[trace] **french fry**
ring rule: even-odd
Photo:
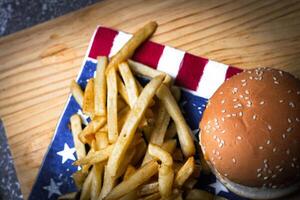
[[[108,61],[107,57],[101,56],[97,58],[98,62],[97,67],[95,80],[94,85],[94,101],[95,115],[102,116],[104,116],[106,113],[106,84],[105,71]]]
[[[131,69],[135,74],[144,76],[149,78],[153,78],[160,75],[166,75],[166,73],[156,70],[148,66],[138,62],[134,61],[130,59],[129,58],[128,62],[130,66]]]
[[[93,167],[91,172],[93,177],[92,176],[92,180],[90,188],[90,195],[91,200],[97,200],[97,199],[100,194],[101,189],[102,185],[102,179],[103,169],[103,164],[95,164]]]
[[[168,87],[163,84],[162,84],[156,93],[157,97],[162,101],[165,106],[167,111],[174,121],[176,125],[177,129],[178,138],[180,143],[183,154],[187,157],[193,156],[195,153],[195,148],[192,136],[192,133],[185,120],[176,101],[172,95]]]
[[[173,80],[171,76],[167,74],[166,74],[165,78],[163,82],[165,85],[170,86],[173,84]]]
[[[121,167],[118,170],[116,174],[115,178],[119,178],[119,177],[123,176],[128,166],[131,162],[131,161],[135,155],[137,151],[135,147],[131,147],[133,148],[129,148],[126,153],[126,158],[123,162]]]
[[[117,78],[117,82],[118,92],[119,92],[121,96],[128,105],[130,105],[129,99],[126,88],[124,84],[119,75],[117,75],[116,78]]]
[[[174,97],[175,98],[178,103],[181,97],[181,89],[180,88],[176,86],[172,86],[171,88],[171,92]]]
[[[107,77],[107,120],[108,134],[108,138],[110,143],[114,143],[117,140],[118,136],[118,125],[117,121],[118,121],[117,101],[118,95],[116,74],[116,70],[113,68],[108,72]]]
[[[105,148],[109,145],[107,132],[103,132],[97,131],[99,132],[96,132],[95,136],[96,140],[97,150],[105,149]]]
[[[112,152],[114,147],[114,144],[111,144],[104,149],[98,150],[100,151],[89,152],[87,156],[74,162],[74,166],[75,165],[79,166],[77,165],[91,164],[95,164],[101,162],[102,162],[108,159],[109,155],[111,155]]]
[[[70,89],[71,87],[71,92],[76,101],[80,106],[81,108],[83,104],[83,98],[84,94],[81,88],[77,83],[76,81],[72,80],[71,83]]]
[[[87,177],[84,182],[83,186],[82,187],[80,198],[80,200],[89,200],[90,198],[90,192],[91,186],[93,175],[92,173],[89,173]]]
[[[74,145],[76,150],[77,158],[79,159],[85,157],[86,155],[85,145],[79,140],[78,135],[82,130],[81,123],[81,119],[79,115],[75,114],[70,119],[71,125],[71,129],[73,137]]]
[[[82,171],[84,170],[79,170],[72,174],[73,179],[77,188],[80,189],[81,189],[84,182],[88,174],[85,172]]]
[[[132,73],[127,63],[125,62],[123,62],[119,64],[119,71],[122,77],[125,84],[126,89],[130,106],[132,108],[138,98],[139,94],[136,82]]]
[[[175,174],[178,172],[183,165],[185,163],[178,162],[174,162],[173,167]]]
[[[133,200],[138,198],[135,190],[134,190],[130,192],[120,198],[119,200]]]
[[[131,164],[135,166],[136,165],[141,161],[145,154],[147,150],[147,145],[144,139],[142,139],[142,141],[138,144],[137,144],[135,148],[137,149],[136,155],[135,155],[131,161]]]
[[[138,47],[138,46],[151,36],[153,34],[157,27],[157,23],[155,22],[149,22],[143,27],[138,30],[133,36],[118,52],[110,61],[106,71],[107,71],[108,73],[111,68],[116,68],[118,65],[120,63],[127,60],[128,59],[132,56],[134,52]]]
[[[94,116],[94,80],[92,77],[88,82],[85,89],[82,108],[83,112],[92,117]]]
[[[158,182],[152,182],[154,183],[150,183],[140,186],[137,190],[137,196],[141,197],[142,196],[151,195],[149,194],[157,193],[158,191]]]
[[[139,169],[131,176],[127,180],[122,182],[118,185],[109,193],[105,199],[107,200],[112,199],[117,199],[126,194],[134,190],[139,186],[146,182],[153,176],[158,173],[158,165],[156,161],[153,161],[148,163]]]
[[[161,199],[161,196],[159,192],[157,192],[152,194],[151,194],[147,196],[137,199],[139,200],[156,200]]]
[[[185,182],[183,186],[185,188],[189,190],[193,189],[196,184],[197,184],[198,180],[195,178],[190,178],[186,181]]]
[[[108,168],[111,172],[111,176],[115,176],[117,171],[120,166],[121,162],[125,159],[124,158],[125,153],[133,139],[137,128],[150,101],[153,97],[157,89],[161,84],[162,81],[164,77],[163,76],[159,76],[154,78],[146,85],[146,86],[140,95],[137,101],[134,106],[131,110],[129,115],[122,129],[112,153],[109,159],[107,164]]]
[[[114,176],[111,175],[109,170],[108,169],[106,164],[105,168],[103,181],[103,185],[102,189],[98,198],[98,200],[101,200],[105,198],[114,187],[116,183],[116,179],[117,180]]]
[[[194,170],[195,164],[195,162],[194,157],[189,157],[185,163],[176,174],[175,180],[175,184],[177,187],[181,187],[185,182],[192,174]]]
[[[171,139],[166,141],[162,144],[161,148],[166,151],[170,154],[173,154],[176,148],[177,143],[176,139]]]
[[[160,160],[162,163],[159,169],[158,177],[159,189],[160,195],[164,198],[171,196],[174,177],[174,172],[172,168],[173,164],[173,160],[171,155],[167,152],[158,146],[153,144],[149,144],[148,151],[151,156],[156,159]]]
[[[84,131],[80,132],[78,136],[81,142],[84,143],[90,143],[91,141],[91,139],[88,139],[89,136],[94,133],[98,131],[106,122],[106,118],[104,117],[96,117],[82,130]]]
[[[154,127],[150,136],[150,143],[156,144],[160,146],[163,143],[165,134],[170,120],[170,117],[162,102],[159,102],[159,107],[157,119]],[[148,162],[152,159],[149,155],[148,151],[147,151],[144,159],[142,165],[143,165]]]
[[[165,139],[166,140],[174,138],[176,136],[177,132],[175,123],[172,121],[169,126],[166,132]]]
[[[123,179],[124,180],[130,179],[129,178],[130,176],[136,172],[136,168],[134,166],[130,165],[129,164],[124,174]]]
[[[171,166],[167,165],[163,163],[162,163],[159,169],[158,184],[159,182],[159,191],[162,197],[165,198],[169,197],[172,193],[172,189],[174,177],[174,172]]]

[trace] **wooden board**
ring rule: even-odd
[[[82,10],[63,16],[51,21],[0,39],[0,114],[4,121],[23,194],[27,198],[33,184],[44,155],[52,137],[57,122],[67,98],[70,80],[74,79],[79,69],[90,39],[97,25],[100,24],[131,33],[146,22],[154,19],[159,23],[159,27],[153,39],[154,41],[176,47],[183,50],[228,64],[249,68],[261,66],[268,66],[282,69],[290,72],[300,77],[300,3],[296,1],[236,1],[226,0],[222,1],[174,0],[112,0],[102,2]]]

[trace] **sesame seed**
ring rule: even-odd
[[[280,165],[276,165],[275,169],[276,168],[279,169],[280,167]]]
[[[291,163],[291,167],[294,168],[295,166],[295,164],[293,163]]]
[[[286,138],[286,134],[282,134],[282,138],[285,139]]]
[[[263,175],[259,173],[258,175],[257,173],[257,178],[259,178]]]
[[[218,93],[221,95],[223,95],[225,93],[221,91],[221,92]]]
[[[268,139],[266,143],[269,144],[272,142],[269,140]]]
[[[235,163],[236,163],[236,159],[234,158],[232,158],[232,162]]]
[[[240,81],[243,83],[245,83],[247,81],[244,79]]]
[[[295,108],[295,104],[292,102],[290,102],[289,105],[290,107]]]
[[[298,160],[297,159],[296,157],[293,157],[293,160],[294,162]]]
[[[277,78],[273,76],[273,80],[276,81],[277,79]]]
[[[269,161],[266,159],[264,159],[264,163],[267,163]]]
[[[272,174],[272,170],[270,168],[268,171],[269,174]]]
[[[234,97],[233,102],[236,102],[238,100],[235,98]]]
[[[288,148],[286,151],[287,156],[288,155],[290,154],[290,150]]]
[[[224,134],[225,132],[225,130],[223,130],[220,132]]]
[[[253,77],[251,76],[248,78],[251,80],[253,80]]]
[[[226,177],[229,175],[226,173],[223,175]]]
[[[275,189],[277,188],[277,185],[273,185],[272,188]]]
[[[292,121],[289,117],[287,120],[288,120],[288,123],[292,123]]]
[[[224,123],[225,119],[223,116],[221,119]]]
[[[214,155],[216,152],[216,150],[214,148],[213,151],[212,151]]]
[[[275,174],[273,175],[272,176],[273,179],[277,177],[277,175]]]
[[[280,103],[283,103],[285,101],[283,100],[279,100]]]
[[[293,91],[289,90],[288,89],[288,93],[291,93]]]
[[[283,76],[283,72],[282,71],[278,71],[278,73],[282,76]]]
[[[217,141],[219,144],[221,140],[218,138],[217,137]]]
[[[266,162],[264,165],[266,169],[268,168],[268,164]]]
[[[259,146],[259,149],[262,150],[263,148],[263,146]]]
[[[225,102],[225,100],[223,100],[222,99],[221,104],[224,104]]]
[[[244,97],[245,100],[249,100],[249,97],[247,96]]]
[[[243,99],[245,97],[243,95],[239,95],[239,97]]]
[[[298,118],[295,119],[297,120],[295,121],[300,122],[300,119]]]
[[[216,155],[220,156],[218,155],[220,155],[219,151],[216,151]]]
[[[231,117],[231,114],[227,114],[226,117],[229,117],[227,118]]]
[[[277,152],[275,151],[277,150],[275,146],[273,149],[273,152]]]
[[[250,107],[251,107],[252,103],[251,101],[247,101],[247,106]]]
[[[261,170],[263,169],[259,168],[258,167],[257,172],[261,172]]]
[[[261,100],[260,105],[262,105],[266,102],[262,101]]]
[[[257,115],[253,115],[252,119],[253,118],[254,121],[257,117]]]
[[[222,148],[224,144],[223,143],[219,143],[219,145],[217,145],[221,148]]]
[[[237,139],[240,140],[242,139],[241,136],[237,136]]]
[[[245,94],[249,95],[249,91],[247,90],[245,90]]]
[[[290,127],[286,130],[288,133],[292,131],[292,127]]]
[[[241,112],[239,112],[239,116],[242,116],[244,114]]]
[[[217,138],[216,134],[215,136],[214,134],[213,139],[216,140]]]
[[[270,177],[266,176],[262,179],[266,180]]]
[[[295,92],[298,94],[296,95],[300,95],[300,91]]]
[[[272,128],[271,125],[268,125],[268,128],[271,132]]]
[[[231,115],[234,117],[237,115],[234,113]]]
[[[248,84],[246,82],[241,84],[243,85],[242,86],[244,87]]]
[[[280,168],[279,171],[282,172],[283,170],[283,168]]]
[[[225,113],[227,111],[224,109],[220,111],[223,113]]]
[[[280,83],[277,81],[273,81],[275,82],[273,83],[278,85]]]

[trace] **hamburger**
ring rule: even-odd
[[[258,68],[244,71],[226,81],[215,93],[209,101],[200,124],[201,133],[199,134],[200,144],[205,159],[215,175],[228,189],[237,194],[244,197],[258,199],[269,199],[281,197],[297,190],[300,186],[300,80],[288,73],[279,70],[267,68]]]

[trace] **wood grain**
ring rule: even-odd
[[[131,33],[146,22],[155,19],[160,25],[152,40],[175,47],[183,50],[228,64],[246,68],[261,66],[268,66],[282,69],[290,72],[300,78],[300,2],[275,0],[263,1],[238,1],[226,0],[222,1],[176,0],[130,0],[124,1],[116,0],[102,2],[87,8],[58,18],[34,27],[0,39],[0,114],[5,124],[23,194],[26,199],[30,191],[47,148],[50,142],[59,116],[67,99],[70,80],[75,78],[78,72],[90,39],[97,25],[100,24]]]

